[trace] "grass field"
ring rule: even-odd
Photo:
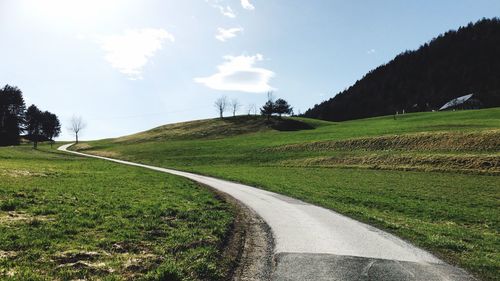
[[[0,148],[0,280],[171,280],[222,280],[235,259],[221,256],[233,221],[233,209],[205,188],[184,179],[138,168],[124,166],[104,161],[78,157],[60,153],[43,145],[38,151],[26,146]]]
[[[240,117],[223,120],[206,120],[174,125],[169,125],[126,137],[90,142],[76,148],[87,152],[211,175],[257,186],[330,208],[387,230],[431,251],[451,263],[459,265],[484,280],[497,280],[500,274],[500,108],[484,110],[406,114],[395,119],[391,116],[337,123],[293,118],[315,129],[292,131],[280,131],[262,125],[262,117]],[[212,128],[218,128],[215,134]]]

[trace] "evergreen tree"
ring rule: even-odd
[[[59,135],[61,131],[61,125],[57,116],[51,112],[45,111],[42,115],[42,119],[41,130],[44,137],[45,138],[51,142],[51,148],[54,141],[53,139]]]
[[[277,113],[281,118],[282,114],[289,114],[292,112],[292,108],[291,107],[286,100],[280,98],[275,101],[274,108],[275,113]]]
[[[27,110],[25,116],[25,120],[27,136],[33,143],[33,146],[36,150],[37,146],[37,145],[41,138],[42,134],[42,128],[43,114],[35,105],[31,105]]]
[[[261,114],[266,116],[268,121],[269,121],[273,113],[275,113],[275,105],[272,100],[268,100],[260,110],[261,112]]]
[[[20,140],[20,134],[23,129],[22,125],[24,117],[25,105],[21,90],[16,87],[6,85],[0,89],[0,146],[15,145],[19,144]]]

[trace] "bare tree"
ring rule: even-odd
[[[257,108],[255,104],[249,104],[247,109],[248,115],[257,115]]]
[[[237,99],[232,99],[231,104],[230,103],[233,115],[233,118],[236,114],[236,113],[241,106],[242,106]]]
[[[81,131],[81,130],[85,129],[86,125],[81,116],[73,116],[71,120],[69,121],[71,122],[69,127],[68,128],[69,131],[75,134],[76,142],[77,145],[78,143],[78,136]]]
[[[222,96],[215,101],[214,105],[217,109],[219,113],[221,119],[222,118],[224,113],[227,109],[229,104],[228,100],[226,96]]]

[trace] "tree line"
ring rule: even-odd
[[[283,115],[293,115],[293,109],[287,101],[281,98],[274,100],[272,92],[267,93],[268,98],[266,102],[260,109],[261,115],[266,116],[269,121],[273,115],[277,115],[280,117]],[[216,109],[220,118],[224,118],[224,113],[230,110],[232,113],[233,117],[236,116],[237,111],[243,106],[237,99],[228,100],[227,96],[221,96],[213,103]],[[248,115],[252,114],[257,115],[257,108],[254,104],[250,104],[247,111]]]
[[[40,110],[36,105],[32,105],[27,108],[25,104],[22,91],[18,87],[7,85],[0,89],[0,146],[17,145],[20,143],[22,134],[25,133],[24,137],[33,143],[34,148],[37,148],[38,142],[43,141],[51,141],[51,145],[54,139],[61,133],[61,125],[57,115],[50,112]]]
[[[413,112],[438,110],[442,105],[455,98],[469,94],[474,94],[474,98],[481,102],[483,107],[493,107],[500,106],[500,80],[497,76],[500,72],[500,18],[482,20],[443,34],[423,45],[417,51],[407,51],[397,56],[391,61],[369,72],[352,86],[328,100],[316,105],[305,112],[304,117],[316,118],[335,121],[339,121],[393,114],[397,112]]]

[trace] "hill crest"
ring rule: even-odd
[[[405,51],[386,64],[380,66],[369,72],[352,86],[328,100],[316,105],[304,113],[305,117],[334,121],[340,121],[387,115],[391,115],[398,111],[415,112],[437,110],[450,100],[464,95],[473,93],[475,98],[481,101],[483,108],[500,106],[500,80],[496,78],[500,70],[500,18],[481,20],[474,24],[444,33],[414,51]]]
[[[117,138],[112,141],[116,143],[127,142],[141,142],[159,140],[181,140],[204,139],[216,139],[240,135],[273,130],[280,131],[293,131],[311,129],[315,129],[312,125],[299,119],[291,118],[273,118],[268,122],[264,116],[237,116],[222,118],[197,120],[164,125],[142,132]]]

